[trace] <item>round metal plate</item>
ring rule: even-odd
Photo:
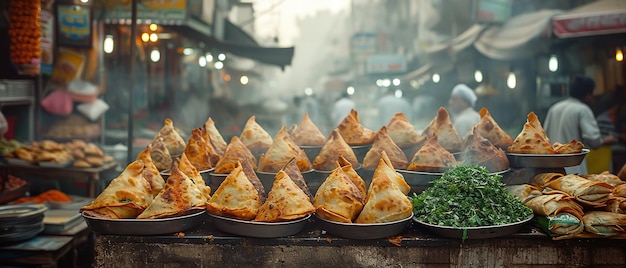
[[[586,154],[591,151],[588,149],[582,149],[581,153],[569,154],[529,154],[507,153],[506,154],[509,160],[511,166],[516,167],[543,168],[560,168],[574,166],[579,165],[584,159]]]
[[[182,216],[169,218],[157,219],[107,219],[94,217],[87,215],[83,212],[82,214],[88,225],[93,231],[101,234],[124,235],[154,235],[180,232],[194,227],[200,224],[205,217],[206,210],[200,210],[197,212]]]
[[[316,215],[316,218],[319,219],[320,226],[329,233],[341,237],[351,239],[380,239],[396,235],[402,232],[410,222],[413,214],[408,218],[396,221],[384,223],[365,224],[353,223],[343,223],[326,220]]]
[[[241,236],[264,238],[272,238],[283,237],[299,233],[304,227],[307,221],[312,215],[308,215],[298,220],[283,222],[277,222],[273,223],[267,222],[258,222],[241,220],[230,218],[215,215],[208,213],[213,219],[214,226],[221,231]]]

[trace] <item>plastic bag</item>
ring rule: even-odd
[[[97,99],[89,103],[83,103],[77,106],[77,110],[87,117],[88,118],[93,121],[97,120],[101,115],[109,109],[109,107],[107,103],[100,99]]]
[[[100,93],[98,87],[90,83],[84,81],[78,80],[73,80],[68,84],[67,90],[70,95],[74,101],[81,102],[91,102],[95,101]]]
[[[56,90],[47,96],[41,101],[41,106],[47,111],[55,115],[66,116],[71,114],[72,110],[73,102],[70,96],[67,91],[63,90]]]

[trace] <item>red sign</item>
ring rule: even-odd
[[[592,16],[575,17],[567,18],[555,18],[552,23],[554,34],[559,37],[573,37],[593,35],[612,34],[617,33],[626,32],[626,13],[617,13],[615,14],[604,14]]]

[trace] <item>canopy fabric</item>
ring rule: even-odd
[[[600,0],[575,8],[553,18],[552,25],[554,34],[560,38],[580,37],[583,36],[622,33],[626,32],[626,0]]]
[[[549,34],[550,27],[549,26],[553,16],[563,12],[558,10],[538,10],[540,11],[522,14],[512,18],[502,25],[492,26],[485,30],[482,35],[478,38],[474,44],[476,49],[487,57],[500,60],[506,60],[517,59],[532,56],[541,45],[535,43],[529,44],[540,36]]]

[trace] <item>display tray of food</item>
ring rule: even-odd
[[[588,149],[582,149],[582,151],[578,153],[560,154],[531,154],[511,153],[507,153],[511,166],[518,167],[541,168],[557,168],[573,166],[579,165],[583,160],[586,154],[587,154],[591,151]]]
[[[14,158],[9,157],[5,158],[8,163],[12,165],[21,165],[34,166],[38,164],[35,162],[28,161],[17,158]]]
[[[460,227],[442,226],[428,223],[417,219],[413,216],[413,220],[421,227],[430,232],[443,237],[459,239],[481,239],[498,237],[507,236],[518,232],[522,227],[533,219],[534,215],[530,214],[526,219],[517,222],[506,224],[488,226],[472,227]]]
[[[38,165],[42,167],[47,167],[62,168],[67,167],[72,164],[73,161],[58,162],[48,161],[40,161],[42,162],[38,162]]]
[[[212,217],[213,225],[218,229],[224,232],[236,235],[242,236],[262,238],[273,238],[289,236],[299,233],[304,228],[311,216],[310,214],[302,218],[290,221],[278,222],[259,222],[242,220],[214,215],[209,213],[210,217]]]
[[[30,184],[26,181],[20,178],[8,174],[8,179],[4,183],[4,187],[2,191],[0,191],[0,204],[4,204],[12,201],[22,197],[26,195],[30,188]]]
[[[206,219],[206,210],[197,210],[189,214],[167,218],[151,219],[113,219],[90,216],[87,212],[82,212],[82,215],[90,228],[96,233],[116,235],[155,235],[182,232],[198,225],[204,220]]]
[[[335,236],[351,239],[379,239],[397,235],[403,232],[405,228],[409,225],[412,218],[413,218],[413,213],[408,218],[395,221],[378,223],[369,223],[365,224],[359,223],[346,223],[333,221],[316,216],[317,222],[320,228]]]
[[[441,172],[427,172],[413,171],[396,169],[397,172],[403,175],[408,184],[412,186],[426,186],[432,181],[440,177],[445,173]],[[503,175],[510,171],[510,167],[506,169],[501,171],[493,172],[489,172],[490,175]]]

